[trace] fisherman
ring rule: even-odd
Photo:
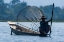
[[[43,21],[40,21],[40,27],[39,28],[40,36],[47,36],[47,34],[50,30],[50,35],[51,33],[51,28],[49,24],[48,23],[50,20],[51,22],[51,18],[49,21],[45,21],[46,17],[44,16],[42,16],[41,19]]]

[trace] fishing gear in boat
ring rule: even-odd
[[[43,13],[42,12],[40,12],[40,10],[38,8],[36,8],[36,6],[28,6],[22,9],[19,13],[17,17],[17,21],[22,20],[22,17],[24,17],[25,19],[24,21],[26,20],[29,20],[30,22],[34,23],[34,25],[38,27],[34,22],[34,21],[38,21],[41,18],[41,15],[43,15]],[[27,13],[23,13],[23,11]],[[34,11],[36,11],[35,13]],[[37,18],[37,17],[39,17]],[[28,11],[27,11],[28,10]],[[32,11],[33,11],[33,12]],[[35,16],[36,15],[36,16]],[[21,19],[20,18],[21,18]],[[37,20],[36,20],[37,19]]]

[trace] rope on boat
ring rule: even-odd
[[[30,30],[33,30],[38,32],[38,28],[37,30],[35,30],[32,28],[30,28],[24,25],[17,23],[20,27],[20,25]]]
[[[32,29],[24,25],[17,23],[17,24],[29,29]]]

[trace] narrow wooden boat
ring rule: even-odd
[[[11,29],[11,34],[12,36],[12,32],[16,34],[17,35],[29,35],[38,36],[40,33],[29,29],[22,27],[18,25],[14,22],[8,21],[8,23]]]

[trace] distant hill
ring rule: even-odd
[[[22,9],[27,6],[28,6],[26,2],[22,1],[24,2],[20,2],[19,0],[17,1],[13,1],[13,0],[9,3],[4,3],[4,1],[2,0],[0,2],[0,21],[6,21],[11,20],[16,21],[17,20],[17,16]],[[64,19],[64,8],[62,9],[59,7],[54,7],[54,11],[53,20],[56,21],[63,21]],[[52,5],[50,5],[46,6],[42,7],[44,6],[37,7],[41,9],[43,13],[47,18],[48,21],[51,17],[52,11]],[[22,18],[25,20],[27,19]],[[37,12],[36,9],[35,12]],[[34,17],[35,19],[37,18],[35,17]],[[25,13],[25,12],[24,11],[24,13]],[[24,14],[23,13],[23,15],[24,15]],[[30,17],[29,16],[29,18],[30,18]]]

